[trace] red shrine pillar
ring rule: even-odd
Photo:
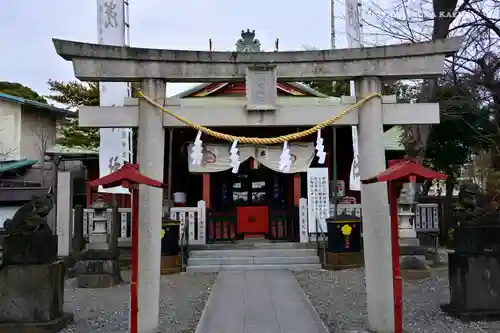
[[[210,195],[211,191],[210,184],[210,173],[203,173],[202,176],[202,200],[205,201],[206,205],[206,208],[210,208]]]
[[[299,200],[301,196],[301,174],[299,173],[297,173],[293,175],[293,203],[297,208],[299,205]]]

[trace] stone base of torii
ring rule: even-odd
[[[280,104],[280,100],[276,95],[276,81],[339,80],[355,80],[358,100],[373,93],[381,93],[381,80],[408,79],[435,77],[443,73],[444,58],[458,51],[462,38],[455,38],[431,42],[370,48],[281,52],[256,52],[248,53],[142,49],[53,40],[56,50],[64,59],[72,61],[76,78],[86,81],[140,82],[141,92],[165,106],[166,82],[205,82],[246,80],[248,102],[244,105],[210,105],[213,113],[201,106],[188,106],[179,101],[166,107],[198,124],[209,126],[216,124],[227,126],[303,126],[322,117],[321,121],[341,111],[333,106]],[[361,197],[363,220],[368,317],[367,327],[371,332],[388,333],[394,331],[394,306],[391,253],[391,231],[386,183],[362,185]],[[141,173],[153,179],[162,179],[164,166],[164,127],[181,127],[185,125],[143,100],[122,107],[82,108],[79,113],[79,125],[90,127],[139,127],[137,155]],[[361,179],[372,177],[385,169],[385,154],[382,139],[384,124],[394,125],[432,123],[439,123],[439,110],[436,104],[405,104],[385,103],[379,98],[374,98],[344,118],[340,125],[359,125],[359,149]],[[145,187],[140,189],[139,264],[140,277],[138,285],[139,305],[139,333],[156,332],[159,318],[160,240],[162,209],[161,189]]]

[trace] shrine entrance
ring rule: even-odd
[[[385,170],[386,161],[383,138],[384,125],[439,124],[439,105],[435,103],[397,103],[395,96],[382,96],[382,81],[388,80],[433,78],[442,74],[445,57],[453,55],[459,48],[462,37],[414,44],[343,50],[323,50],[272,52],[226,52],[143,49],[92,44],[53,39],[58,55],[73,63],[75,76],[82,81],[140,82],[140,99],[126,99],[122,107],[81,107],[79,111],[79,127],[138,128],[138,162],[141,172],[152,179],[161,179],[164,169],[164,127],[171,128],[189,126],[216,138],[239,144],[240,155],[244,145],[282,145],[284,161],[279,168],[285,170],[290,167],[290,149],[287,142],[301,139],[316,132],[319,142],[323,141],[318,129],[333,125],[359,126],[359,157],[361,178],[369,178]],[[391,332],[395,330],[394,298],[391,247],[387,245],[392,243],[387,190],[385,183],[362,184],[361,198],[363,219],[368,327],[370,331]],[[159,324],[160,269],[161,241],[160,236],[163,205],[160,189],[145,187],[140,192],[139,229],[139,242],[138,319],[139,333],[157,331]],[[211,103],[201,106],[197,100],[165,100],[166,82],[208,82],[245,80],[247,97],[229,103],[225,100],[211,99]],[[351,80],[355,78],[356,96],[343,98],[341,103],[323,98],[314,102],[300,98],[289,100],[277,95],[277,81],[287,82]],[[293,133],[277,138],[253,138],[238,137],[209,130],[214,127],[290,127],[311,126],[310,130]],[[201,141],[198,137],[195,160],[199,166]],[[319,144],[318,153],[324,154],[323,146]],[[245,33],[253,38],[254,32]]]
[[[292,241],[298,237],[296,230],[298,230],[298,212],[287,208],[293,206],[293,174],[286,174],[274,171],[264,166],[258,164],[252,158],[241,164],[237,174],[232,173],[231,170],[215,173],[211,178],[211,187],[212,215],[224,214],[233,218],[233,239],[245,239],[257,237],[264,237],[271,240],[285,240]],[[213,235],[215,239],[225,239],[230,235]]]

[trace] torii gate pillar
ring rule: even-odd
[[[139,231],[138,240],[139,244],[138,257],[138,270],[140,274],[138,281],[138,306],[139,310],[138,323],[138,332],[157,332],[159,321],[160,275],[161,247],[161,227],[163,207],[163,189],[142,185],[140,185],[139,192]],[[140,173],[154,179],[164,179],[164,129],[162,125],[162,111],[156,107],[141,99],[140,104],[141,112],[139,113],[138,140],[137,154]],[[166,92],[166,82],[158,79],[148,79],[141,82],[141,90],[148,96],[163,104]]]
[[[387,188],[385,183],[362,184],[361,195],[363,234],[366,235],[363,240],[366,278],[367,299],[368,328],[374,332],[386,333],[393,332],[394,326],[394,317],[391,248],[391,234]],[[381,99],[375,98],[367,102],[360,108],[359,117],[359,157],[361,180],[386,170],[385,154],[383,142],[383,132],[382,103]],[[356,90],[360,98],[376,92],[381,93],[381,83],[379,78],[364,78],[357,82]]]

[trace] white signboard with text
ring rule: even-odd
[[[117,170],[126,162],[132,162],[132,129],[120,128],[102,128],[100,132],[99,161],[99,176],[103,177]],[[125,3],[121,0],[98,0],[98,40],[99,44],[125,46]],[[100,106],[124,106],[124,98],[128,97],[129,91],[127,83],[121,82],[100,82]],[[99,188],[99,192],[123,194],[129,194],[128,189],[120,187],[107,189]]]
[[[358,48],[362,47],[362,41],[361,20],[360,15],[359,0],[346,0],[345,4],[346,6],[346,31],[347,43],[349,48]],[[361,183],[359,165],[358,135],[357,126],[352,126],[352,133],[353,159],[350,172],[349,185],[349,189],[352,191],[361,191]],[[356,97],[354,81],[350,81],[350,95]]]
[[[328,168],[310,168],[307,170],[308,216],[308,233],[327,232],[326,220],[330,215],[329,187]],[[317,222],[320,227],[317,231]]]

